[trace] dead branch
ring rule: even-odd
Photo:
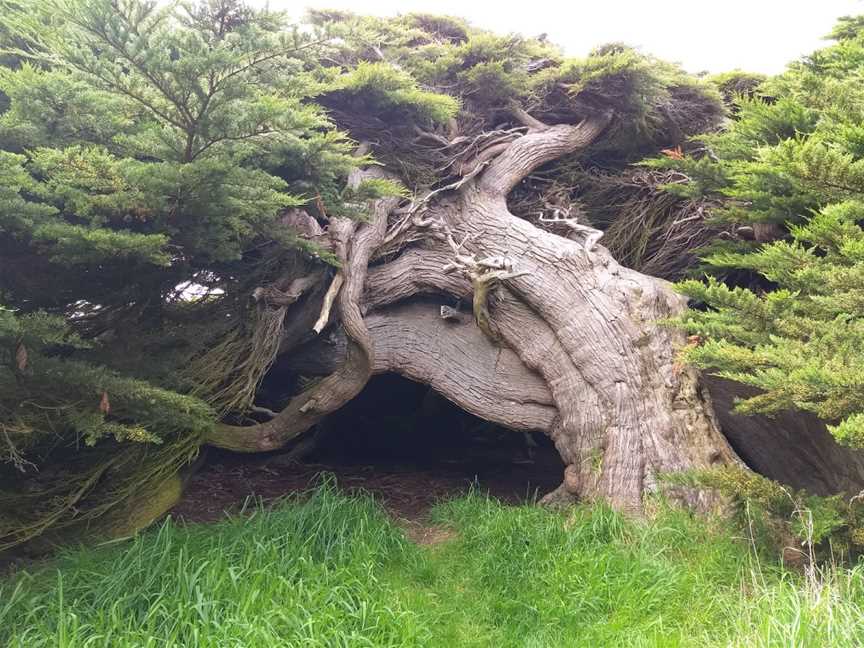
[[[342,406],[362,390],[372,373],[374,364],[374,349],[372,339],[364,322],[360,304],[371,255],[383,239],[389,215],[399,201],[394,196],[374,200],[372,220],[362,224],[343,218],[330,218],[329,233],[342,266],[327,291],[333,295],[326,301],[314,330],[320,331],[326,326],[332,306],[337,297],[342,326],[348,342],[345,361],[337,370],[303,392],[294,396],[284,408],[268,421],[249,426],[217,425],[207,436],[208,444],[243,452],[272,450],[283,446],[286,442],[304,432],[328,414]],[[349,185],[360,181],[365,176],[380,177],[382,171],[375,167],[349,176]]]
[[[313,331],[318,335],[325,328],[329,320],[333,304],[344,282],[344,276],[340,270],[334,277],[325,296],[319,317],[313,327]]]
[[[279,289],[278,284],[268,286],[258,287],[253,291],[252,296],[255,302],[262,306],[279,307],[289,306],[294,303],[306,292],[317,284],[322,278],[320,272],[314,272],[292,280],[288,287],[284,290]]]
[[[556,225],[563,225],[571,230],[571,234],[584,235],[583,248],[586,254],[594,251],[596,244],[604,235],[604,231],[580,223],[577,216],[570,216],[571,208],[554,207],[553,212],[551,217],[545,215],[543,211],[539,212],[538,221],[542,223]]]

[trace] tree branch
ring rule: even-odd
[[[510,144],[506,150],[494,159],[480,178],[479,187],[486,192],[506,196],[515,185],[541,165],[589,146],[605,129],[611,121],[612,112],[587,118],[575,126],[563,124],[548,127],[540,131],[531,132]]]
[[[541,132],[549,129],[549,125],[533,117],[525,111],[517,101],[514,100],[510,102],[510,109],[514,116],[521,124],[529,129],[529,131],[537,132]]]
[[[293,397],[285,408],[269,421],[250,426],[217,425],[206,439],[209,444],[241,452],[255,452],[280,448],[289,440],[304,432],[328,414],[339,408],[359,393],[372,375],[374,360],[374,343],[364,322],[360,305],[370,258],[384,237],[389,214],[399,201],[398,197],[386,197],[375,201],[371,221],[359,224],[346,218],[332,218],[329,231],[342,266],[337,277],[342,276],[344,283],[339,291],[332,291],[340,309],[342,325],[348,340],[345,362],[336,372],[326,377],[308,390]],[[379,177],[383,172],[375,166],[364,171],[356,170],[349,178],[349,186],[356,186],[365,176]]]
[[[537,373],[527,368],[512,350],[494,346],[470,318],[442,320],[436,302],[411,301],[368,316],[365,321],[375,344],[374,374],[393,372],[430,387],[465,411],[514,430],[547,431],[551,429],[558,414],[548,387]],[[292,355],[284,364],[292,371],[313,375],[329,373],[344,362],[345,340],[332,341],[319,339]]]
[[[332,306],[344,282],[344,276],[340,271],[333,279],[324,298],[324,300],[319,317],[313,327],[314,332],[320,334],[329,321]]]

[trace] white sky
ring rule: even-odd
[[[269,4],[270,8],[286,10],[297,18],[308,7],[350,10],[359,13],[391,15],[416,11],[461,16],[479,27],[503,33],[516,32],[530,36],[546,33],[550,40],[563,46],[568,54],[581,57],[597,45],[613,41],[622,41],[664,59],[680,62],[687,70],[717,72],[739,68],[754,72],[775,73],[782,71],[787,63],[826,44],[822,39],[841,15],[864,13],[864,0],[590,0],[566,0],[559,2],[532,0],[517,2],[500,0],[256,0],[256,4]]]

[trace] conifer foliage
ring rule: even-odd
[[[32,539],[47,531],[82,530],[93,520],[123,513],[133,499],[158,497],[155,493],[197,452],[203,434],[217,420],[210,404],[190,395],[177,369],[230,322],[239,280],[250,282],[280,266],[302,244],[281,220],[284,209],[307,202],[312,191],[328,197],[353,165],[346,142],[316,105],[303,101],[317,90],[302,58],[317,45],[316,36],[291,30],[279,15],[254,11],[230,0],[215,0],[188,7],[133,0],[18,2],[2,3],[6,52],[0,86],[9,106],[0,119],[0,295],[0,549]]]
[[[864,117],[864,31],[859,18],[845,18],[831,34],[838,42],[790,66],[787,72],[736,98],[736,118],[721,132],[702,136],[683,159],[660,158],[648,164],[686,172],[691,182],[667,187],[680,194],[719,197],[723,205],[714,215],[738,228],[738,242],[719,245],[704,259],[711,274],[706,282],[691,280],[678,285],[698,306],[682,319],[683,325],[698,337],[685,352],[687,359],[723,376],[758,388],[761,393],[738,404],[745,413],[771,413],[790,408],[807,410],[832,423],[832,431],[842,443],[864,448],[864,323],[864,229]]]

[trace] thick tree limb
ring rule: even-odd
[[[388,372],[398,374],[431,387],[464,410],[510,429],[528,431],[549,431],[557,415],[548,387],[540,376],[527,368],[512,351],[495,347],[473,323],[469,317],[457,322],[442,320],[439,315],[440,304],[432,300],[397,305],[366,317],[366,323],[376,350],[374,368],[376,374]],[[344,337],[335,344],[317,340],[284,361],[283,367],[305,374],[328,374],[343,363],[346,351]]]
[[[521,124],[529,129],[529,131],[540,132],[547,130],[550,126],[535,118],[525,111],[517,101],[513,100],[510,104],[510,109],[514,116]]]
[[[515,141],[489,165],[480,178],[479,185],[484,192],[498,196],[505,196],[524,178],[538,167],[545,163],[587,147],[606,129],[612,118],[612,113],[587,118],[577,125],[555,125],[536,132],[531,132]]]
[[[370,268],[367,279],[364,301],[368,309],[372,310],[410,298],[425,295],[450,295],[456,300],[470,297],[472,289],[470,280],[460,273],[443,273],[442,269],[452,260],[452,256],[444,250],[426,250],[417,248],[408,250],[391,262]]]
[[[399,199],[390,197],[375,201],[371,221],[358,226],[356,222],[345,219],[332,219],[330,227],[337,255],[342,263],[341,273],[344,277],[344,284],[337,297],[344,330],[349,339],[345,363],[337,371],[323,379],[310,390],[294,397],[285,408],[269,421],[250,426],[217,425],[205,441],[212,445],[242,452],[253,452],[277,449],[356,396],[373,373],[374,343],[364,324],[360,304],[368,266],[372,254],[383,239],[390,211],[397,205]],[[359,182],[363,175],[378,175],[383,172],[376,167],[353,175],[350,182]]]

